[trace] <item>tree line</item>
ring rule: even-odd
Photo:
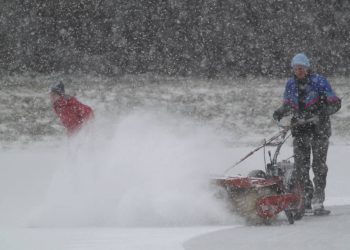
[[[170,75],[215,77],[222,75],[244,76],[248,75],[281,76],[289,74],[291,57],[297,52],[305,52],[311,59],[315,69],[323,73],[347,75],[350,71],[350,2],[346,0],[297,0],[293,1],[273,0],[109,0],[0,0],[0,70],[8,72],[25,72],[30,71],[47,73],[56,72],[92,72],[108,75],[151,73]]]

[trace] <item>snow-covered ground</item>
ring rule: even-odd
[[[120,176],[117,169],[108,179],[102,172],[112,165],[94,166],[99,169],[87,169],[93,166],[88,163],[80,167],[73,164],[64,165],[58,154],[65,154],[57,149],[14,150],[2,152],[0,156],[1,172],[0,249],[42,250],[63,249],[126,249],[167,249],[171,250],[188,249],[232,249],[232,244],[237,249],[259,249],[263,246],[273,249],[280,249],[282,244],[287,249],[346,249],[349,243],[350,223],[350,199],[348,177],[350,173],[346,156],[350,150],[349,146],[332,145],[329,155],[329,164],[330,168],[328,181],[326,206],[332,209],[332,214],[326,218],[305,218],[290,226],[282,214],[277,223],[271,226],[245,226],[240,219],[228,214],[219,202],[204,194],[209,190],[197,190],[201,186],[196,178],[204,180],[203,171],[209,173],[207,166],[211,165],[214,171],[218,172],[229,163],[236,160],[236,156],[245,154],[249,148],[232,148],[223,151],[209,150],[202,148],[193,151],[204,153],[200,158],[191,152],[182,153],[188,164],[200,164],[191,170],[193,175],[180,167],[176,168],[175,164],[184,163],[182,159],[171,158],[169,165],[155,161],[155,166],[150,166],[150,160],[142,158],[143,163],[140,167],[143,171]],[[256,166],[261,166],[262,156],[258,153],[236,171],[243,172]],[[93,177],[87,171],[97,171],[101,179],[91,183]],[[65,170],[77,171],[75,176],[71,173],[62,174]],[[153,147],[153,152],[163,151],[162,147]],[[125,158],[125,163],[135,162]],[[142,178],[151,179],[140,183]],[[114,183],[107,183],[115,178]]]
[[[22,125],[14,126],[16,119],[2,119],[1,127],[2,137],[0,155],[0,248],[5,250],[106,249],[166,249],[170,250],[213,249],[347,249],[350,242],[350,192],[348,157],[350,146],[345,139],[348,135],[347,128],[342,125],[341,120],[348,122],[349,103],[343,98],[343,110],[334,118],[335,126],[328,157],[329,171],[325,206],[332,208],[332,215],[322,218],[305,218],[290,226],[282,214],[272,226],[245,226],[241,219],[232,215],[221,201],[214,198],[212,187],[208,184],[211,176],[220,174],[248,152],[272,131],[277,130],[262,107],[271,107],[266,90],[255,90],[250,83],[241,83],[216,85],[206,82],[193,81],[164,85],[158,83],[135,85],[134,90],[122,84],[110,87],[111,93],[101,93],[101,86],[81,86],[82,99],[93,106],[97,112],[96,121],[75,138],[68,140],[59,134],[63,129],[44,106],[46,93],[38,92],[39,87],[12,84],[2,92],[2,113],[22,118]],[[233,170],[229,174],[246,174],[249,170],[264,167],[262,152],[257,153]],[[28,113],[20,109],[30,107],[40,107],[41,113]],[[283,151],[282,157],[290,157],[292,150],[289,141]],[[243,96],[252,97],[248,89],[260,97],[248,102]],[[255,123],[248,126],[252,118],[241,118],[250,114],[255,115]],[[346,96],[350,93],[346,86],[338,84]],[[279,96],[284,88],[280,86],[273,91]],[[240,100],[232,99],[235,105],[230,104],[230,95],[234,95]],[[14,101],[25,100],[27,107]],[[35,116],[39,117],[40,126],[36,125]],[[42,133],[40,137],[33,136],[35,131]],[[123,110],[118,110],[113,104],[119,105]],[[10,137],[3,135],[9,130]],[[274,86],[274,82],[263,86]],[[259,127],[268,124],[269,128]],[[278,97],[273,97],[276,104]]]

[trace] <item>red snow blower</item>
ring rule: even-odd
[[[289,127],[283,127],[281,131],[274,135],[270,139],[265,140],[263,144],[252,151],[235,164],[225,171],[224,177],[214,178],[215,185],[219,187],[218,196],[227,200],[230,207],[235,213],[245,218],[248,224],[270,224],[276,218],[279,213],[284,211],[289,223],[293,224],[295,220],[300,220],[304,214],[304,201],[302,193],[302,186],[298,179],[294,164],[287,159],[280,162],[276,161],[282,146],[290,135],[289,131]],[[240,176],[230,177],[226,173],[260,149],[267,147],[274,147],[275,151],[272,158],[269,150],[270,163],[265,164],[265,171],[261,170],[253,170],[246,177]]]

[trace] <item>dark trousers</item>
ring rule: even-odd
[[[325,191],[328,168],[326,164],[327,155],[329,143],[329,136],[323,136],[315,135],[311,133],[308,133],[295,136],[293,142],[295,164],[298,176],[304,188],[305,206],[311,205],[312,200],[318,203],[323,203],[325,199]],[[310,173],[311,152],[312,154],[312,165],[311,165],[314,175],[313,184],[310,178],[309,171]]]

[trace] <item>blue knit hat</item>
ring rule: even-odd
[[[61,81],[52,85],[50,91],[52,92],[50,93],[55,93],[59,95],[64,95],[65,91],[64,89],[64,85]]]
[[[303,66],[307,68],[310,68],[310,62],[306,55],[303,53],[298,53],[300,54],[296,54],[293,58],[291,63],[291,67],[293,67],[293,69],[296,65],[300,65]]]

